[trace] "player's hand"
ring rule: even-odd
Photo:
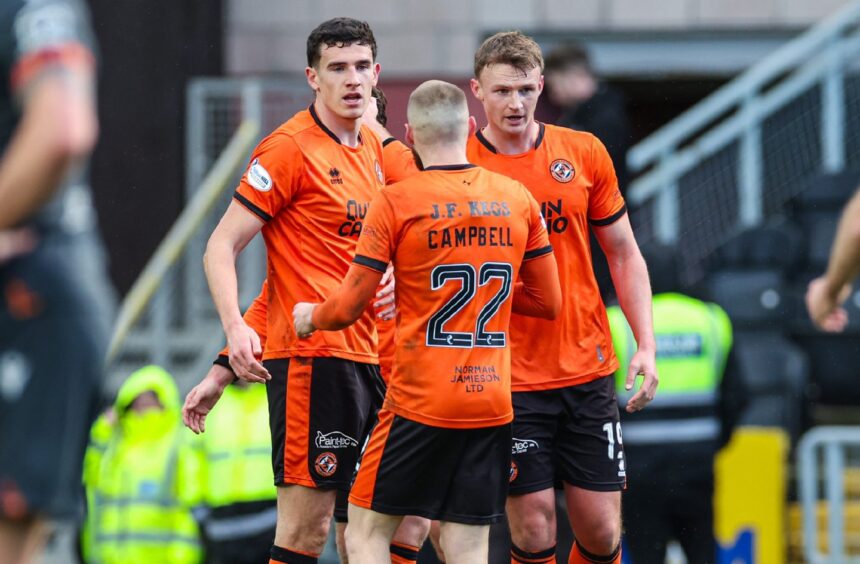
[[[205,429],[205,418],[220,398],[225,388],[232,380],[234,376],[230,370],[220,365],[213,365],[202,381],[190,391],[186,397],[182,410],[182,419],[184,424],[196,434],[203,433]]]
[[[656,369],[655,351],[649,350],[639,349],[632,358],[629,366],[625,385],[625,389],[629,391],[633,389],[637,376],[642,375],[644,379],[639,389],[627,403],[626,410],[629,414],[645,408],[647,404],[655,398],[658,384],[658,377]]]
[[[317,304],[303,302],[299,302],[294,307],[293,311],[294,325],[298,338],[305,338],[311,335],[316,329],[312,322],[312,313]]]
[[[31,252],[35,247],[37,243],[37,239],[32,230],[25,228],[0,230],[0,265],[18,256]]]
[[[836,294],[832,291],[826,277],[822,276],[811,281],[808,287],[805,298],[807,309],[814,325],[825,332],[842,332],[849,321],[847,312],[841,305],[849,296],[852,289],[850,285],[845,285]]]
[[[375,296],[376,300],[373,305],[376,310],[376,317],[387,321],[394,318],[396,313],[395,294],[395,281],[393,265],[389,264],[380,282],[379,288]]]
[[[378,106],[376,97],[371,96],[370,101],[367,106],[361,118],[362,124],[372,128],[377,124]]]
[[[262,347],[259,337],[256,332],[243,321],[235,326],[227,335],[229,350],[229,362],[235,375],[241,379],[253,383],[264,383],[271,379],[271,375],[259,360],[262,356]]]

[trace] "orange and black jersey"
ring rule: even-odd
[[[371,205],[354,259],[356,265],[381,272],[393,261],[397,280],[397,333],[393,370],[384,407],[403,417],[429,425],[456,428],[486,427],[506,423],[512,419],[510,391],[510,354],[508,332],[514,282],[523,261],[552,254],[537,202],[519,182],[471,165],[432,167],[382,190]]]
[[[588,227],[610,225],[626,213],[625,203],[620,193],[611,159],[602,143],[591,134],[540,123],[540,131],[534,147],[523,154],[507,155],[499,153],[479,131],[469,139],[467,153],[470,162],[522,182],[539,203],[557,260],[563,296],[562,312],[554,322],[514,314],[511,319],[512,387],[514,391],[553,389],[586,382],[613,372],[617,367],[606,313],[593,272]]]
[[[316,334],[307,339],[296,339],[292,318],[293,305],[300,301],[320,301],[338,287],[349,268],[370,202],[384,182],[381,143],[367,127],[361,127],[360,144],[354,148],[344,145],[319,119],[312,105],[309,109],[298,113],[262,141],[254,151],[234,198],[265,223],[262,232],[267,247],[268,267],[268,299],[267,342],[263,359],[324,356],[332,356],[360,362],[377,363],[377,339],[372,311],[368,310],[356,324],[342,331]]]

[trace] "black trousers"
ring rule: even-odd
[[[668,541],[675,540],[679,542],[689,563],[710,564],[716,562],[717,548],[714,532],[713,511],[714,478],[713,469],[714,445],[676,443],[672,445],[637,446],[626,443],[625,448],[629,462],[628,471],[628,489],[623,493],[622,502],[626,553],[634,564],[664,564]]]

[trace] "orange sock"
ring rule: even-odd
[[[595,555],[582,548],[578,543],[574,542],[573,546],[569,555],[568,564],[621,564],[621,547],[620,543],[612,553],[608,555]]]
[[[390,555],[392,564],[412,564],[417,562],[420,549],[420,547],[397,542],[393,541],[390,545]]]
[[[556,564],[557,562],[555,555],[556,549],[555,545],[542,551],[536,552],[528,552],[512,544],[511,553],[511,564]]]

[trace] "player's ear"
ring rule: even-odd
[[[538,95],[540,95],[544,89],[545,81],[544,75],[541,75],[538,86]]]
[[[377,85],[379,76],[381,71],[381,67],[380,63],[376,62],[375,64],[374,62],[374,72],[373,85],[375,86]]]
[[[473,77],[470,81],[470,88],[472,92],[476,99],[483,102],[483,95],[482,91],[481,86],[478,80]]]
[[[306,67],[305,71],[308,84],[314,93],[316,93],[319,91],[319,87],[317,71],[312,67]]]
[[[414,146],[414,134],[412,129],[408,123],[404,125],[406,130],[405,137],[407,142],[410,146]]]
[[[470,114],[468,122],[469,126],[469,131],[468,136],[470,137],[474,134],[477,129],[477,123],[475,118],[472,114],[471,116]]]

